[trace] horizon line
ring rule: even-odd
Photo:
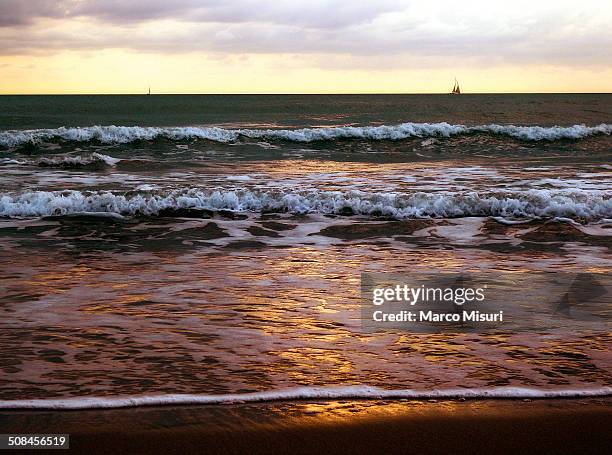
[[[177,93],[168,92],[164,93],[130,92],[104,93],[88,93],[84,92],[66,93],[0,93],[0,96],[277,96],[281,95],[292,96],[322,96],[326,95],[331,96],[378,95],[453,95],[458,96],[465,95],[517,95],[521,94],[530,95],[543,95],[547,94],[552,95],[607,95],[612,94],[612,91],[608,92],[467,92],[463,92],[459,95],[457,95],[447,92],[325,92],[317,93],[283,92],[279,93],[265,92],[257,93],[259,92],[211,92]]]

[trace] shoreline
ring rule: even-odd
[[[0,400],[0,411],[19,410],[46,411],[99,410],[150,407],[209,405],[257,404],[268,405],[283,402],[306,402],[316,400],[326,400],[330,401],[349,400],[364,402],[374,400],[400,401],[405,400],[421,401],[426,400],[506,400],[579,399],[602,398],[612,397],[612,387],[602,387],[589,389],[571,388],[545,390],[537,388],[504,386],[466,389],[458,388],[425,390],[405,389],[386,389],[374,386],[362,385],[353,386],[306,386],[247,393],[211,394],[160,394],[127,396],[123,397],[91,396],[59,398]]]
[[[431,453],[443,451],[451,453],[507,453],[519,451],[562,453],[604,453],[612,442],[609,427],[612,416],[612,397],[601,398],[516,400],[509,399],[465,400],[326,400],[236,404],[148,407],[59,411],[25,410],[0,411],[0,433],[69,433],[71,450],[96,454],[119,453],[310,453],[314,452],[337,453]]]

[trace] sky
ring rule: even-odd
[[[608,0],[499,0],[428,1],[400,0],[147,0],[0,0],[0,93],[144,93],[150,85],[153,93],[448,93],[456,76],[465,92],[612,92],[612,3]]]

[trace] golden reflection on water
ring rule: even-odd
[[[353,174],[358,176],[385,175],[393,175],[393,171],[400,171],[405,174],[415,170],[428,170],[433,175],[442,170],[448,169],[449,166],[458,168],[469,167],[469,160],[457,161],[452,160],[420,162],[384,163],[378,163],[374,166],[365,166],[360,162],[320,160],[295,160],[284,161],[282,167],[278,166],[276,162],[269,162],[263,161],[250,164],[270,176],[288,178],[295,176],[302,176],[306,174],[329,173],[334,173],[342,175],[347,174]]]
[[[587,382],[593,386],[611,383],[607,353],[612,340],[597,335],[586,341],[578,333],[564,332],[546,341],[531,334],[418,334],[391,330],[384,333],[363,333],[360,324],[360,271],[452,271],[474,263],[491,268],[497,265],[498,255],[484,251],[455,249],[441,250],[383,248],[338,242],[324,247],[306,245],[260,251],[239,251],[228,254],[207,250],[182,252],[130,253],[101,252],[74,265],[75,257],[64,253],[49,256],[44,260],[17,253],[11,260],[16,273],[4,280],[9,291],[26,295],[20,301],[2,301],[11,327],[0,332],[0,341],[19,363],[1,367],[14,385],[10,392],[0,381],[0,396],[17,396],[27,389],[32,396],[66,395],[78,390],[82,393],[207,392],[255,391],[303,385],[333,385],[366,384],[397,388],[474,387],[497,385],[546,386]]]
[[[283,370],[290,378],[298,383],[307,383],[309,375],[308,370],[322,369],[329,372],[329,381],[334,382],[338,379],[343,379],[353,371],[353,366],[351,362],[342,356],[342,354],[332,349],[320,349],[303,347],[299,349],[293,349],[277,352],[270,352],[270,354],[279,356],[282,361],[275,365],[277,371]]]

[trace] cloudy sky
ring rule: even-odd
[[[140,93],[150,85],[154,93],[237,93],[448,92],[456,75],[467,92],[612,92],[612,3],[608,0],[499,0],[428,1],[402,0],[272,0],[0,0],[0,93]]]

